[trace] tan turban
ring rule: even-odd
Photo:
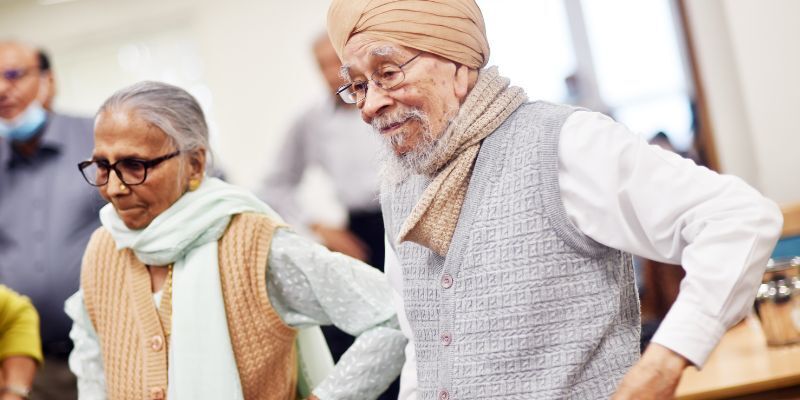
[[[333,0],[328,12],[327,22],[330,39],[340,58],[347,41],[355,34],[364,34],[376,40],[384,40],[437,55],[475,69],[485,66],[489,57],[489,50],[482,13],[474,0]]]

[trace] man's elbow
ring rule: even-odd
[[[774,201],[764,198],[763,204],[764,203],[762,215],[764,234],[765,237],[773,242],[777,242],[781,235],[783,227],[783,215],[780,208]]]

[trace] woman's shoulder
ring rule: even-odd
[[[285,225],[282,221],[272,216],[260,213],[247,212],[234,215],[229,226],[229,230],[237,228],[246,230],[249,228],[265,228],[269,230],[273,230],[277,228]]]
[[[91,250],[98,250],[102,248],[110,246],[114,246],[114,240],[112,236],[108,230],[104,227],[100,226],[93,232],[88,243],[87,248],[87,252]]]

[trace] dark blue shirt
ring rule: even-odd
[[[91,157],[93,148],[93,123],[91,119],[50,114],[41,136],[40,148],[32,157],[26,158],[15,152],[8,141],[0,138],[0,282],[31,298],[40,315],[43,347],[46,353],[63,353],[69,349],[68,334],[72,322],[63,310],[63,302],[78,289],[82,256],[91,234],[99,225],[98,212],[104,203],[97,190],[86,183],[75,164]]]

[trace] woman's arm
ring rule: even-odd
[[[269,298],[274,308],[286,323],[295,327],[332,324],[356,337],[356,341],[342,357],[330,376],[321,383],[313,392],[319,399],[375,399],[397,377],[403,364],[406,340],[398,326],[390,288],[385,277],[380,271],[347,256],[329,251],[323,247],[286,229],[278,229],[273,238],[270,252],[267,277]]]
[[[77,376],[79,398],[83,399],[102,400],[106,399],[104,372],[102,356],[99,340],[85,306],[81,290],[65,301],[65,312],[73,319],[73,325],[69,335],[75,346],[69,356],[70,370]]]
[[[4,286],[0,286],[0,363],[2,387],[0,391],[0,399],[14,399],[30,389],[36,372],[37,363],[42,361],[41,343],[39,333],[39,319],[36,310],[27,298],[12,291]]]

